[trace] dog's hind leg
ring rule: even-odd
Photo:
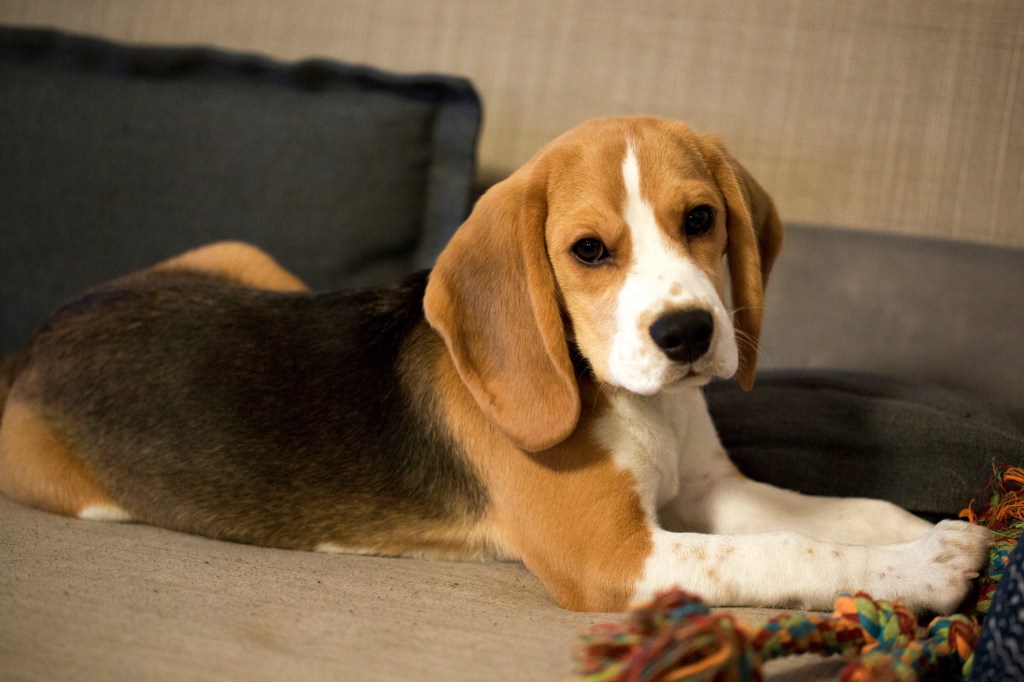
[[[16,385],[4,409],[0,427],[0,492],[17,501],[52,512],[91,520],[124,521],[130,520],[129,516],[102,488],[95,477],[54,429],[25,401],[19,399]]]
[[[268,254],[254,245],[237,241],[224,241],[214,243],[185,252],[153,266],[152,270],[181,269],[195,270],[218,274],[238,283],[254,288],[278,291],[308,291],[307,285],[279,264]]]

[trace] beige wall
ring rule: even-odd
[[[477,85],[485,104],[485,128],[480,149],[482,174],[488,179],[506,174],[548,139],[587,117],[639,113],[686,119],[701,130],[717,131],[774,195],[786,220],[938,236],[1024,247],[1024,3],[1020,0],[631,0],[275,0],[0,0],[0,22],[56,27],[140,43],[207,44],[290,59],[323,56],[407,72],[440,71],[466,75]]]

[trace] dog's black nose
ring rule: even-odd
[[[672,361],[691,363],[704,355],[710,347],[714,329],[712,316],[707,311],[694,309],[668,313],[655,321],[650,328],[650,335],[654,341]]]

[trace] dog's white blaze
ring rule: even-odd
[[[130,515],[121,507],[113,505],[93,505],[83,509],[78,513],[78,518],[84,520],[115,522],[127,522],[132,520]]]
[[[652,207],[642,196],[639,164],[631,142],[621,168],[626,194],[623,216],[630,230],[632,258],[624,284],[618,296],[615,313],[616,329],[608,359],[608,373],[611,381],[632,392],[648,395],[658,392],[668,383],[683,376],[690,370],[706,375],[731,376],[736,370],[738,356],[732,323],[711,281],[692,261],[678,253],[659,228]],[[654,319],[664,313],[686,308],[701,308],[711,313],[716,324],[710,351],[690,367],[673,362],[655,345],[641,319]]]

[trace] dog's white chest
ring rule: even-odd
[[[700,467],[703,459],[721,449],[716,432],[710,420],[702,392],[699,388],[686,388],[647,396],[623,392],[610,395],[611,410],[596,422],[596,434],[599,440],[612,454],[617,465],[629,470],[634,474],[645,510],[653,518],[661,505],[677,496],[680,491],[681,474]]]

